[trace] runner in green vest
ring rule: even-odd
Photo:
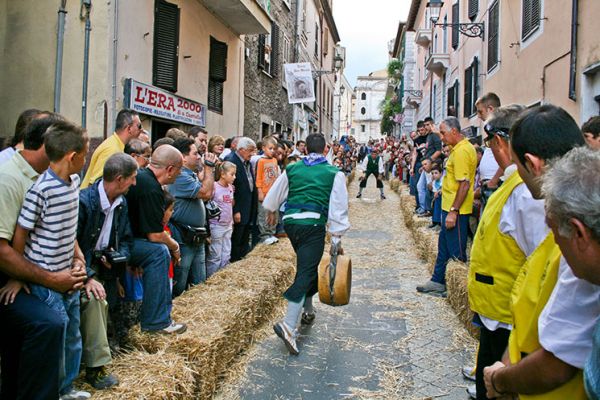
[[[379,155],[379,149],[374,148],[369,156],[365,157],[363,161],[358,168],[364,174],[360,177],[359,192],[356,197],[361,198],[363,189],[366,187],[367,181],[370,175],[373,174],[376,179],[376,185],[380,192],[381,200],[386,199],[382,179],[384,172],[384,166],[382,158]]]
[[[326,226],[332,237],[332,244],[340,243],[341,237],[350,227],[348,216],[348,198],[345,175],[336,168],[328,164],[324,155],[326,144],[323,134],[310,134],[305,141],[309,154],[299,162],[288,165],[285,171],[275,182],[263,201],[263,206],[268,212],[267,219],[270,224],[275,224],[275,213],[283,203],[287,201],[283,218],[284,228],[297,255],[297,272],[293,283],[283,295],[289,301],[285,318],[274,325],[274,331],[284,342],[290,353],[294,355],[299,354],[296,338],[299,319],[305,324],[309,325],[316,319],[311,297],[318,292],[318,267],[324,251],[325,243]]]

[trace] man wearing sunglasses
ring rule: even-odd
[[[104,165],[110,156],[116,153],[123,152],[126,144],[133,139],[137,139],[143,131],[142,125],[139,115],[135,110],[123,109],[118,114],[116,120],[116,126],[114,134],[102,142],[94,152],[87,170],[81,184],[82,189],[86,188],[91,185],[97,180],[102,177]]]

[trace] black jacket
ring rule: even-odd
[[[228,156],[225,157],[225,161],[229,161],[235,164],[237,168],[236,173],[236,177],[234,183],[235,190],[234,195],[234,200],[233,213],[241,212],[241,225],[247,225],[256,223],[258,199],[254,172],[252,178],[254,183],[252,191],[250,188],[246,172],[243,161],[238,156],[235,152],[231,152]]]

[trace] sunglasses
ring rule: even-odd
[[[505,140],[509,140],[510,138],[510,128],[501,127],[497,127],[489,123],[484,126],[484,129],[488,136],[486,137],[484,141],[487,145],[493,137],[493,136],[497,135],[505,139]]]

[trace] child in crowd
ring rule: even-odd
[[[164,191],[165,201],[165,209],[163,217],[162,223],[164,227],[164,231],[170,236],[173,234],[168,226],[168,223],[174,211],[175,197],[169,192],[166,190]],[[172,291],[173,287],[174,269],[174,264],[173,259],[171,259],[168,273],[171,291]]]
[[[268,244],[273,244],[279,240],[274,236],[276,227],[267,224],[266,219],[266,212],[263,207],[262,203],[272,185],[279,176],[280,172],[277,158],[276,157],[276,152],[278,148],[278,143],[276,139],[272,137],[268,137],[263,140],[262,145],[263,157],[258,160],[256,167],[256,185],[258,193],[258,198],[259,202],[258,209],[258,222],[260,233],[260,238],[263,243]]]
[[[441,167],[439,163],[434,163],[431,170],[431,174],[432,180],[429,189],[433,192],[432,209],[432,224],[428,227],[433,228],[441,225],[441,196],[442,194],[441,190],[442,186],[442,171]]]
[[[218,180],[214,186],[214,191],[212,199],[219,207],[221,211],[219,218],[215,219],[210,219],[211,240],[208,255],[206,261],[207,277],[212,275],[229,263],[231,250],[231,237],[233,230],[233,201],[234,189],[233,184],[236,174],[236,165],[228,161],[224,161],[218,168]]]
[[[49,271],[58,271],[68,268],[85,268],[85,259],[76,241],[79,205],[79,193],[80,179],[77,174],[82,170],[89,147],[88,137],[84,129],[69,122],[61,121],[51,126],[44,135],[44,147],[50,161],[49,169],[42,173],[27,193],[19,217],[13,240],[14,249],[25,256],[28,260]],[[62,317],[65,328],[63,355],[59,372],[60,382],[59,386],[61,399],[73,399],[90,398],[89,393],[74,389],[73,383],[79,374],[82,351],[82,340],[80,332],[80,296],[79,291],[69,294],[63,294],[37,284],[30,284],[29,288],[32,294],[44,302]]]

